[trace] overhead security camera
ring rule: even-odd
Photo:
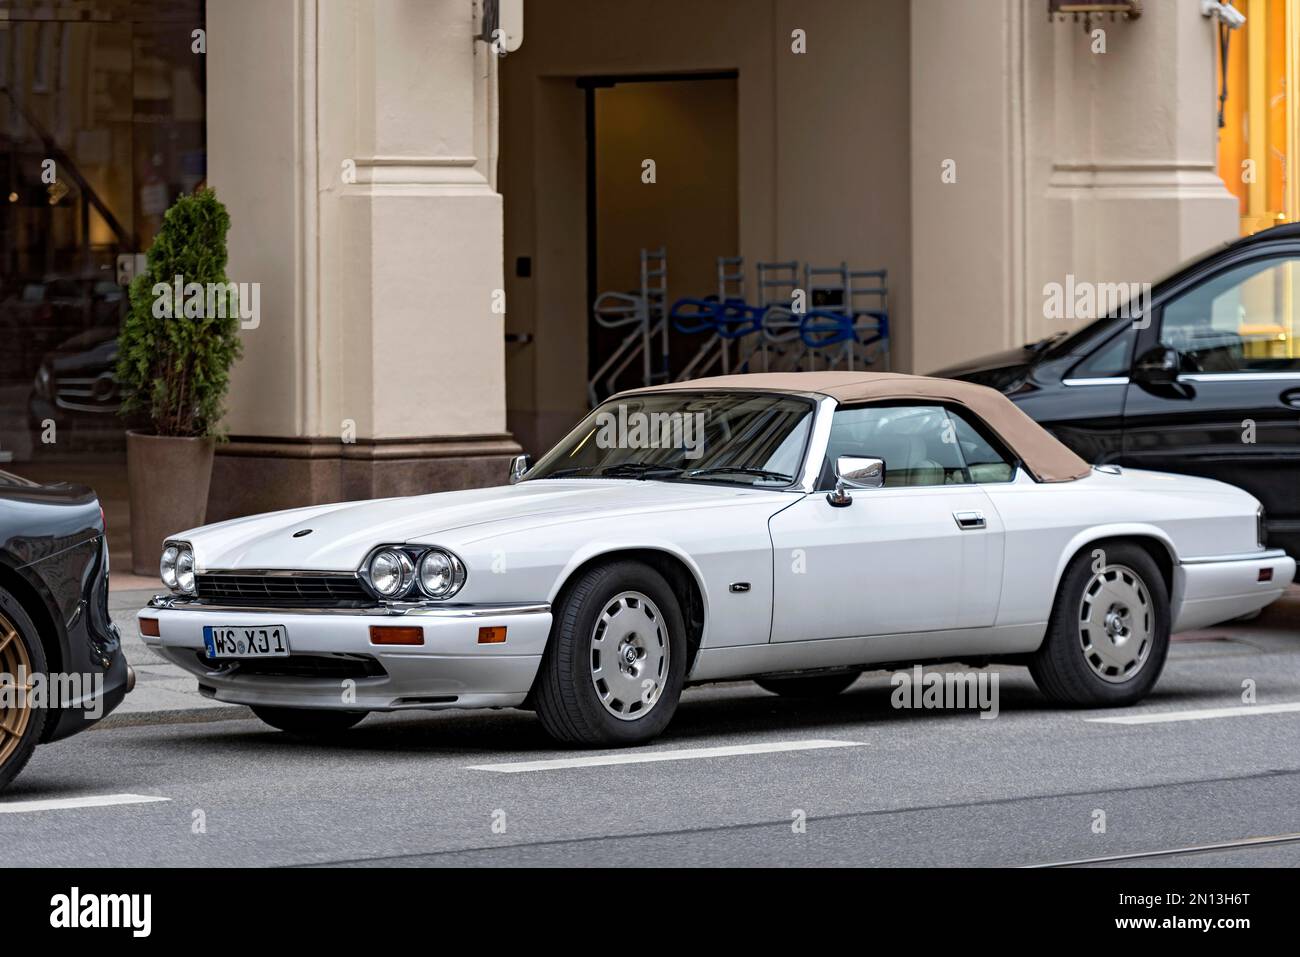
[[[1220,0],[1201,0],[1201,12],[1203,16],[1216,18],[1231,29],[1238,29],[1246,23],[1246,16],[1238,10],[1229,2],[1220,2]]]

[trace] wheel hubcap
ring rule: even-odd
[[[25,646],[12,622],[0,613],[0,681],[7,685],[4,704],[0,704],[0,765],[4,764],[18,747],[30,721],[30,709],[27,705],[27,695],[32,686],[31,662]]]
[[[622,720],[638,720],[651,710],[659,700],[668,674],[670,649],[668,632],[661,614],[653,601],[638,591],[625,591],[615,596],[607,603],[593,628],[591,646],[591,676],[598,698],[609,713]]]
[[[1140,671],[1149,657],[1154,629],[1154,611],[1147,588],[1141,578],[1130,568],[1120,565],[1110,565],[1094,575],[1084,590],[1079,609],[1079,638],[1084,657],[1092,671],[1107,682],[1116,683],[1128,681]]]

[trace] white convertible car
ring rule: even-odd
[[[993,390],[962,382],[898,375],[830,372],[721,377],[621,393],[597,409],[534,466],[516,459],[510,486],[311,507],[228,521],[179,533],[164,544],[160,573],[171,594],[154,598],[138,617],[143,641],[196,676],[203,694],[248,706],[271,726],[300,733],[340,732],[374,710],[529,707],[559,741],[587,745],[644,743],[667,726],[686,684],[751,677],[767,691],[796,696],[832,695],[846,688],[863,669],[942,661],[1026,664],[1047,699],[1076,706],[1117,706],[1141,700],[1161,674],[1172,630],[1198,627],[1258,611],[1278,597],[1294,577],[1295,561],[1261,541],[1262,510],[1250,494],[1211,480],[1086,464]]]

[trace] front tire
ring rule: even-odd
[[[4,698],[0,700],[0,791],[4,790],[29,761],[45,727],[48,712],[43,708],[33,708],[24,687],[19,687],[19,675],[23,673],[22,685],[30,685],[33,676],[46,674],[46,658],[35,625],[19,603],[6,591],[0,589],[0,682],[5,682]]]
[[[1152,689],[1163,667],[1170,640],[1170,609],[1165,581],[1151,555],[1135,544],[1116,542],[1082,552],[1069,563],[1059,585],[1045,639],[1029,663],[1030,672],[1041,691],[1055,703],[1087,707],[1111,707],[1129,705],[1142,699]]]
[[[546,732],[560,743],[591,747],[638,745],[654,738],[666,727],[676,709],[684,681],[687,648],[685,626],[679,603],[665,579],[653,569],[636,561],[620,561],[590,569],[574,581],[556,607],[551,634],[539,671],[534,696],[537,713]]]
[[[339,734],[353,727],[366,717],[368,712],[292,708],[261,706],[250,706],[257,717],[273,728],[303,737],[327,737]]]

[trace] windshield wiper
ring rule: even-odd
[[[789,483],[793,481],[793,476],[760,468],[731,466],[720,466],[693,470],[684,474],[687,478],[721,474],[732,474],[747,475]]]
[[[603,477],[612,477],[633,478],[643,480],[653,477],[669,477],[681,474],[683,470],[680,468],[662,465],[629,462],[613,465],[602,469],[599,474]]]
[[[560,469],[539,477],[545,479],[561,478],[586,473],[591,471],[592,466],[578,466]]]

